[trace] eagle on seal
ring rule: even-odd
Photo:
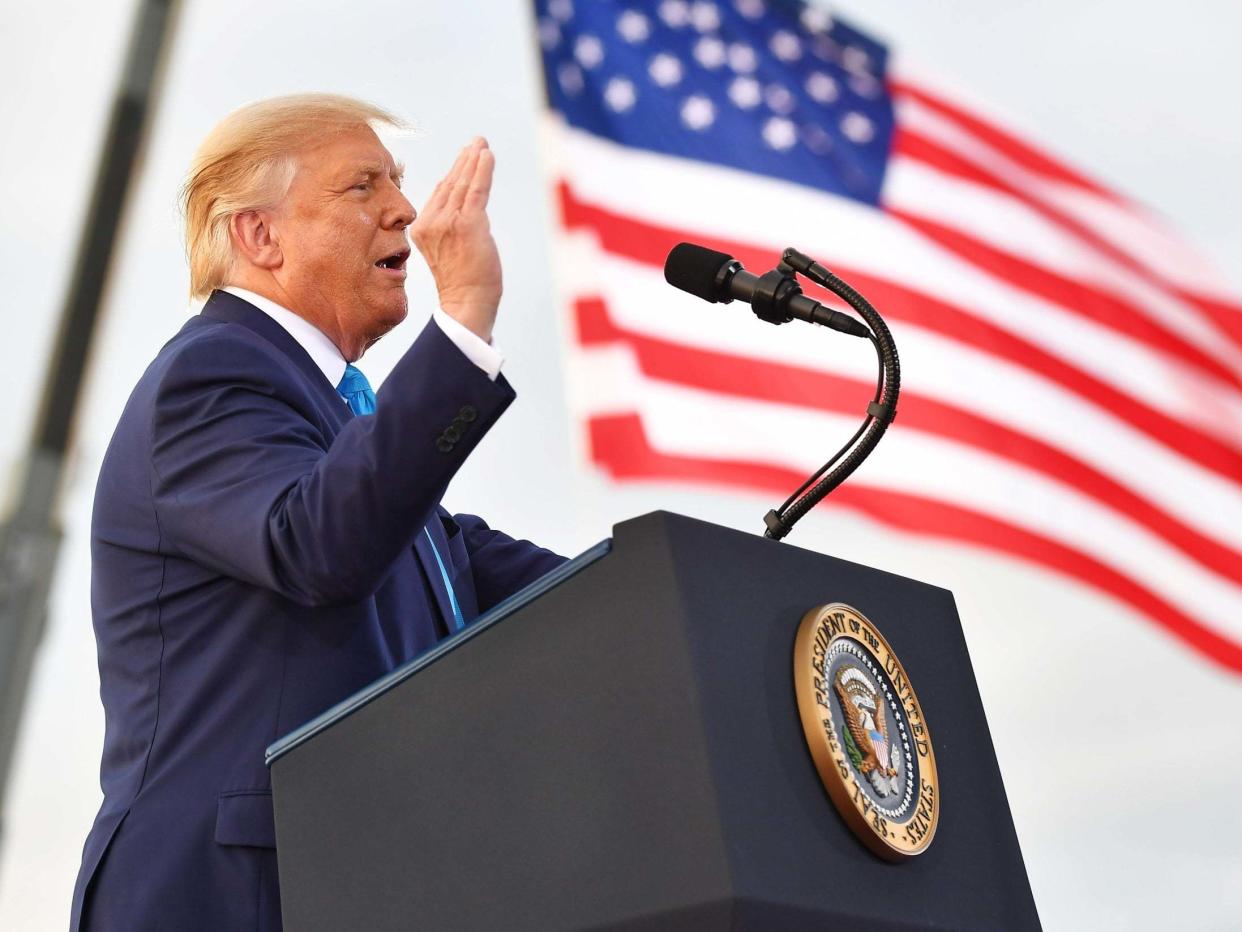
[[[898,790],[896,762],[897,755],[895,747],[890,748],[884,704],[872,682],[858,667],[847,665],[839,669],[833,685],[839,698],[849,733],[862,758],[858,768],[881,797]]]

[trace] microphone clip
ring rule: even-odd
[[[754,292],[750,299],[753,312],[762,320],[774,324],[783,324],[795,318],[827,327],[856,337],[871,338],[871,332],[866,326],[848,315],[832,309],[804,295],[796,276],[800,274],[830,290],[836,290],[833,284],[835,278],[826,268],[793,248],[787,248],[776,268],[754,279]]]
[[[802,294],[802,290],[791,271],[783,263],[776,268],[760,276],[756,282],[754,295],[751,301],[752,310],[759,319],[775,325],[783,324],[792,320],[794,316],[790,310],[790,304],[794,297]]]

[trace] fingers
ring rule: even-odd
[[[478,144],[477,139],[470,144],[462,148],[449,171],[436,185],[424,208],[424,212],[431,211],[443,207],[449,197],[466,161],[472,150]]]
[[[480,138],[474,141],[467,149],[464,160],[452,181],[451,187],[448,193],[447,204],[448,209],[458,211],[463,207],[479,162],[480,154],[485,150],[486,142]]]
[[[489,197],[494,165],[494,157],[485,139],[478,137],[461,150],[449,171],[436,186],[420,214],[420,219],[431,217],[442,211],[457,212],[467,207],[474,209],[486,206]]]
[[[489,198],[495,163],[494,155],[490,149],[485,148],[479,151],[473,176],[466,191],[464,206],[466,210],[477,210],[485,208]]]

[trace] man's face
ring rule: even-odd
[[[273,214],[273,231],[281,252],[281,264],[273,272],[294,309],[332,337],[350,362],[405,318],[408,309],[405,266],[410,253],[405,231],[415,217],[415,211],[400,189],[401,169],[369,127],[334,135],[298,155],[298,168],[286,197]]]

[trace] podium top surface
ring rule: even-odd
[[[604,556],[612,549],[612,539],[608,537],[497,605],[463,629],[328,709],[320,715],[279,739],[265,750],[265,763],[269,767],[279,758],[369,703],[493,626],[503,621]]]

